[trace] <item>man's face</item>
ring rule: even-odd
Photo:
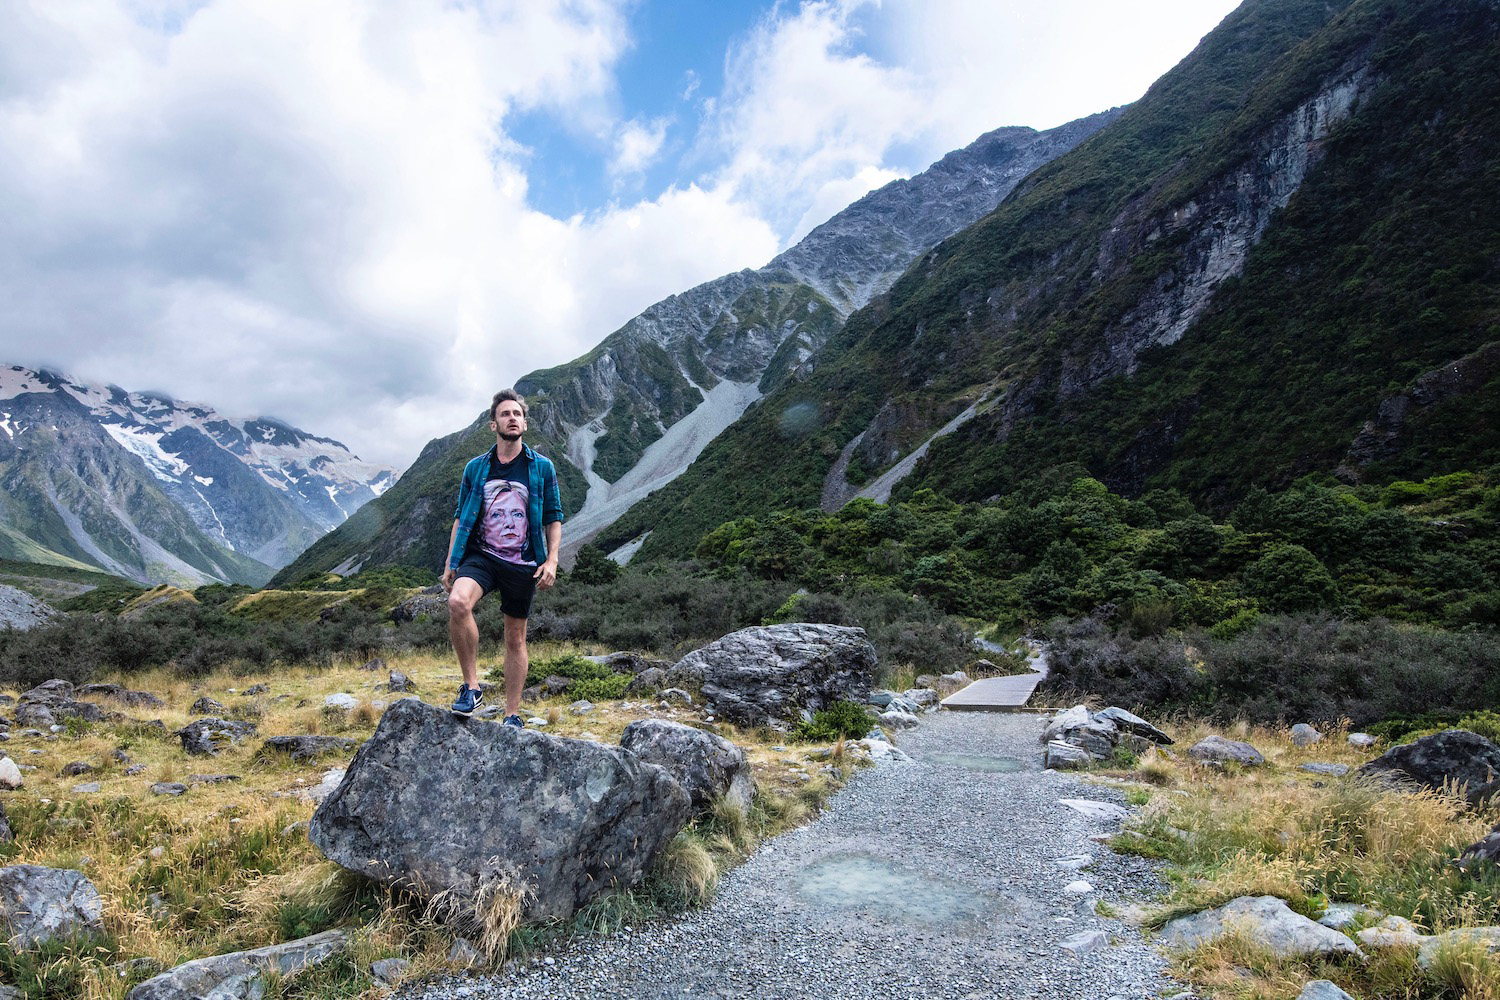
[[[494,410],[490,426],[501,439],[508,441],[519,440],[527,428],[526,420],[519,403],[507,400],[501,402]]]

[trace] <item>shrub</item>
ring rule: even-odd
[[[1272,549],[1246,569],[1242,581],[1245,592],[1257,600],[1268,611],[1283,613],[1320,610],[1333,607],[1337,599],[1337,585],[1324,565],[1311,552],[1299,545],[1283,545]]]
[[[805,742],[827,742],[847,738],[861,738],[878,724],[876,718],[865,705],[847,701],[839,701],[826,708],[815,711],[810,722],[804,721],[794,728],[792,735],[794,739]]]

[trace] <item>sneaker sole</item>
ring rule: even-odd
[[[476,704],[475,708],[468,711],[462,711],[456,708],[450,708],[450,713],[454,715],[467,718],[471,716],[473,712],[478,710],[481,706],[480,704]]]

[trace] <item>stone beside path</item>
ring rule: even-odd
[[[1020,1000],[1170,996],[1187,989],[1164,975],[1164,958],[1144,943],[1137,928],[1096,913],[1097,900],[1122,908],[1166,888],[1153,863],[1109,851],[1089,838],[1118,828],[1118,820],[1097,818],[1059,800],[1088,801],[1123,808],[1120,792],[1039,767],[1041,720],[1031,715],[937,713],[899,738],[910,760],[893,760],[859,771],[818,820],[776,839],[725,877],[712,904],[669,923],[638,927],[612,937],[577,940],[560,952],[509,965],[495,976],[448,976],[399,988],[399,1000],[620,996],[644,999],[723,998],[888,1000],[1003,996]],[[986,770],[980,765],[997,757],[1020,761],[1020,771]]]

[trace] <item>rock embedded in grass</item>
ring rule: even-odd
[[[101,930],[102,900],[97,890],[88,878],[79,871],[24,864],[0,868],[0,931],[12,949],[24,949],[56,939],[65,939]]]
[[[198,959],[185,963],[141,983],[127,994],[127,1000],[184,1000],[196,997],[210,997],[223,999],[261,997],[264,993],[266,979],[272,974],[285,978],[307,967],[321,963],[345,951],[349,944],[343,931],[331,930],[305,938],[272,946]]]
[[[211,716],[221,714],[226,711],[225,705],[211,697],[205,695],[200,697],[193,702],[189,710],[190,714]]]
[[[1469,792],[1495,780],[1500,773],[1500,746],[1479,734],[1459,729],[1448,729],[1393,748],[1358,769],[1358,774],[1409,783],[1436,790],[1461,787]]]
[[[225,746],[237,744],[258,731],[255,723],[211,717],[194,721],[174,733],[181,741],[184,750],[193,755],[212,756]]]
[[[1360,958],[1364,957],[1358,946],[1346,936],[1293,911],[1279,897],[1268,896],[1240,897],[1222,906],[1170,921],[1162,930],[1160,940],[1170,948],[1186,951],[1230,933],[1239,933],[1247,936],[1281,959],[1294,959],[1312,956],[1352,955]]]
[[[1290,740],[1295,746],[1304,748],[1323,740],[1323,734],[1312,726],[1304,723],[1298,723],[1290,729]]]
[[[1194,759],[1215,763],[1234,763],[1246,766],[1257,766],[1265,763],[1263,755],[1247,742],[1231,740],[1218,735],[1212,735],[1201,740],[1188,749],[1187,754]]]
[[[262,746],[262,755],[284,755],[294,762],[313,760],[328,754],[339,753],[349,753],[358,747],[359,741],[350,738],[312,734],[295,734],[269,737]]]
[[[1315,980],[1306,984],[1296,1000],[1355,1000],[1351,996],[1329,980]]]

